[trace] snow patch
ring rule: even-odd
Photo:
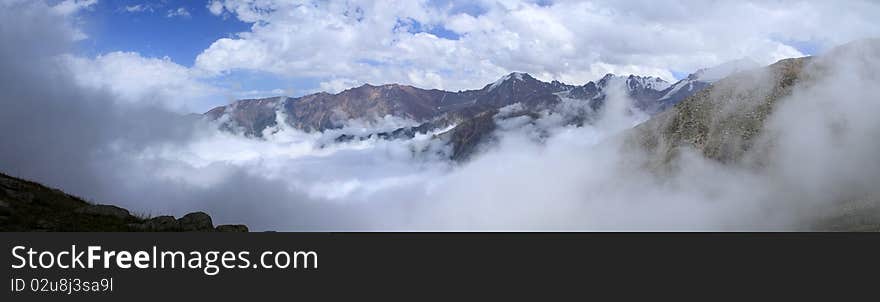
[[[680,90],[684,87],[686,86],[688,87],[688,91],[692,91],[693,87],[692,83],[696,81],[697,80],[689,79],[685,79],[675,83],[672,87],[672,89],[659,99],[661,101],[669,98],[674,95]]]

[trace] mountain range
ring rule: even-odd
[[[342,134],[335,140],[339,142],[373,137],[388,139],[410,138],[419,133],[423,134],[451,127],[447,132],[439,135],[452,145],[452,159],[467,159],[495,128],[494,120],[499,109],[513,105],[519,106],[505,118],[525,116],[535,117],[562,110],[556,107],[566,99],[585,106],[578,112],[565,112],[569,117],[566,123],[580,125],[591,120],[602,107],[608,91],[618,84],[634,102],[634,107],[649,114],[661,112],[708,86],[713,82],[730,73],[757,67],[757,63],[741,60],[696,72],[681,80],[671,84],[661,78],[635,75],[621,76],[608,74],[598,80],[577,86],[556,81],[544,82],[526,73],[513,72],[479,89],[453,92],[435,89],[423,89],[407,85],[391,84],[377,86],[366,84],[334,94],[323,92],[295,98],[282,96],[266,98],[238,100],[228,105],[216,107],[203,114],[206,119],[218,122],[222,129],[258,138],[263,136],[265,130],[270,129],[280,120],[297,129],[308,132],[342,128],[347,121],[354,119],[371,122],[388,115],[414,121],[418,125],[365,135]]]

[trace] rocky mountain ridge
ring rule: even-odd
[[[237,130],[249,136],[262,137],[262,130],[275,125],[278,110],[286,115],[285,121],[295,128],[305,131],[321,131],[342,127],[345,122],[351,119],[373,120],[388,115],[412,120],[419,123],[424,123],[439,119],[466,119],[486,111],[519,103],[528,108],[546,108],[557,104],[562,97],[593,102],[592,107],[600,107],[605,90],[612,79],[624,80],[627,92],[640,101],[639,106],[646,110],[653,110],[651,102],[661,98],[672,85],[659,78],[634,76],[621,77],[609,74],[599,80],[579,86],[570,85],[557,81],[543,82],[526,73],[515,72],[504,76],[480,89],[454,92],[434,89],[428,90],[406,85],[390,84],[377,86],[366,84],[334,94],[324,92],[293,98],[281,96],[268,98],[239,100],[229,105],[217,107],[203,114],[207,119],[220,122],[221,126],[228,130]]]
[[[483,144],[494,129],[494,123],[485,122],[502,108],[514,105],[520,106],[512,116],[528,116],[539,117],[545,114],[567,110],[572,106],[557,108],[565,100],[583,104],[578,112],[564,112],[569,118],[568,124],[581,125],[588,123],[603,106],[607,93],[612,89],[622,89],[634,102],[634,107],[649,114],[656,114],[712,84],[700,78],[701,71],[672,84],[656,77],[606,75],[599,80],[576,86],[557,81],[543,82],[526,73],[513,72],[480,89],[454,92],[434,89],[428,90],[406,85],[390,84],[376,86],[367,84],[334,94],[322,92],[297,98],[281,97],[240,100],[229,105],[217,107],[205,113],[204,118],[218,123],[220,128],[257,138],[262,137],[264,130],[271,129],[281,120],[289,126],[307,132],[340,129],[353,118],[370,123],[386,115],[413,121],[418,125],[382,132],[362,134],[341,134],[336,138],[336,142],[375,138],[386,139],[406,139],[448,128],[454,127],[439,137],[447,140],[453,150],[451,158],[463,161],[477,147],[464,144]]]

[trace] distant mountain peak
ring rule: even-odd
[[[660,78],[652,76],[640,76],[630,75],[627,79],[627,85],[632,89],[637,87],[641,87],[655,90],[660,91],[664,90],[672,84]]]
[[[607,86],[611,80],[618,79],[625,80],[625,85],[629,90],[650,89],[658,91],[662,91],[672,85],[661,78],[653,76],[640,76],[631,74],[627,76],[619,76],[612,73],[608,73],[594,84],[600,87],[607,87]],[[589,82],[588,85],[594,82]]]
[[[491,91],[495,89],[503,84],[507,82],[514,81],[522,82],[523,81],[537,81],[536,79],[527,73],[517,72],[513,72],[500,78],[492,84],[487,85],[485,89]]]
[[[611,80],[612,79],[617,77],[615,74],[611,73],[607,73],[597,82],[607,82]]]
[[[528,73],[518,72],[511,72],[511,73],[506,76],[506,77],[515,79],[521,81],[525,78],[534,78],[532,77]]]

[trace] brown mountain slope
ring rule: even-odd
[[[734,74],[687,98],[672,108],[655,116],[632,131],[631,142],[654,154],[654,159],[667,163],[676,157],[680,148],[686,146],[694,148],[708,158],[723,162],[733,162],[739,160],[751,146],[763,128],[764,122],[782,97],[789,95],[795,85],[802,80],[801,76],[804,66],[811,61],[809,57],[782,60],[764,69]]]
[[[635,150],[646,155],[645,167],[661,176],[676,171],[683,150],[687,148],[708,159],[724,164],[761,172],[767,169],[778,169],[779,153],[774,153],[779,143],[778,133],[768,130],[768,122],[784,102],[801,102],[799,98],[786,98],[796,91],[813,91],[824,89],[821,85],[828,82],[828,77],[849,75],[831,72],[835,67],[860,61],[865,63],[854,69],[865,73],[861,81],[877,77],[879,71],[866,62],[880,58],[880,40],[868,40],[841,46],[820,57],[807,57],[782,60],[763,69],[737,73],[715,83],[708,88],[687,98],[670,109],[654,116],[648,121],[624,134],[624,152]],[[814,211],[805,216],[805,229],[841,231],[880,231],[880,196],[875,189],[867,188],[857,179],[855,184],[841,181],[833,182],[842,186],[828,188],[828,200],[820,201]],[[841,171],[842,175],[856,175],[863,173],[856,169]],[[837,127],[846,127],[846,121],[841,121]],[[799,149],[803,147],[796,144],[790,147]],[[790,196],[802,196],[795,192]],[[797,132],[808,130],[792,129]]]

